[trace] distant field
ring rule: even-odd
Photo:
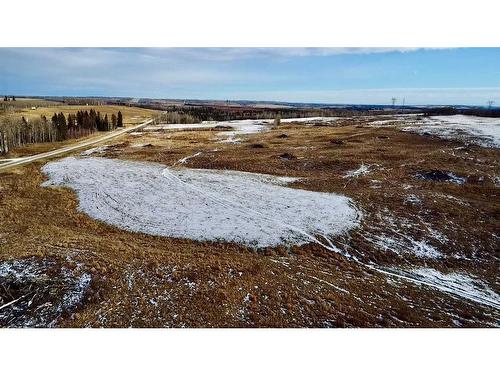
[[[123,115],[123,121],[125,126],[137,124],[142,122],[150,118],[159,111],[134,107],[110,105],[97,105],[93,106],[81,105],[61,105],[50,107],[38,107],[33,110],[29,107],[26,109],[21,109],[14,112],[0,113],[0,121],[6,116],[18,118],[22,116],[28,119],[39,118],[40,115],[44,115],[50,120],[54,113],[63,112],[66,117],[69,114],[75,114],[81,110],[85,110],[90,111],[90,109],[100,112],[103,117],[106,113],[110,118],[112,114],[117,114],[120,110]],[[8,157],[21,157],[29,155],[53,150],[57,148],[70,144],[78,140],[87,139],[85,138],[72,139],[62,142],[31,144],[12,150]]]
[[[134,107],[127,107],[115,105],[61,105],[56,108],[50,107],[39,107],[36,109],[27,109],[20,112],[24,115],[30,116],[37,116],[44,115],[48,117],[52,116],[55,111],[64,113],[66,116],[69,114],[75,115],[78,111],[89,111],[92,109],[99,112],[104,116],[107,113],[108,117],[121,111],[123,115],[123,121],[125,125],[130,124],[136,124],[143,121],[158,112],[154,110]]]
[[[44,115],[49,118],[56,112],[63,112],[66,116],[69,114],[75,114],[81,110],[85,111],[85,110],[89,111],[93,109],[100,112],[103,116],[107,114],[109,118],[111,115],[121,111],[123,115],[125,125],[130,124],[135,124],[141,122],[150,117],[159,111],[154,110],[132,107],[108,105],[98,105],[94,106],[80,105],[59,105],[57,108],[44,106],[42,107],[38,107],[34,110],[30,109],[24,109],[15,113],[15,115],[21,115],[27,117],[39,117],[40,115]]]
[[[17,110],[17,109],[30,108],[34,106],[39,107],[39,106],[50,107],[58,106],[63,104],[62,102],[45,100],[46,99],[26,98],[18,98],[14,101],[6,101],[8,102],[3,101],[3,96],[0,99],[0,108],[11,107]]]

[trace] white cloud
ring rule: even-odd
[[[169,58],[192,59],[203,61],[225,61],[240,60],[258,58],[285,58],[315,56],[328,56],[352,54],[366,54],[379,53],[402,52],[411,52],[421,49],[419,48],[389,47],[374,48],[342,47],[325,47],[283,48],[279,47],[273,48],[266,48],[257,47],[253,48],[158,48],[149,48],[141,51],[146,54],[160,58]]]

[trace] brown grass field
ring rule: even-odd
[[[50,106],[39,106],[35,109],[27,108],[23,108],[15,111],[12,115],[30,117],[37,117],[44,115],[49,119],[56,112],[63,112],[66,116],[69,114],[75,115],[79,110],[88,111],[92,109],[102,112],[101,113],[103,117],[106,113],[109,116],[118,112],[121,111],[124,117],[124,124],[135,124],[143,121],[158,111],[134,107],[110,105],[62,105]]]
[[[45,100],[46,99],[28,98],[18,98],[14,101],[8,101],[4,102],[2,97],[0,97],[0,108],[5,107],[10,107],[14,110],[30,109],[32,107],[54,107],[59,106],[64,104],[62,102]]]
[[[78,211],[78,200],[74,191],[64,188],[46,188],[39,186],[46,179],[40,170],[42,162],[0,173],[0,261],[19,258],[49,259],[71,270],[78,264],[93,277],[83,304],[73,311],[65,312],[56,325],[63,327],[318,327],[486,327],[500,324],[499,310],[426,287],[378,273],[314,244],[288,249],[279,247],[256,251],[237,244],[204,242],[131,233],[95,220]],[[339,193],[352,198],[367,213],[363,224],[346,238],[336,239],[337,246],[347,248],[361,260],[388,267],[430,267],[445,272],[465,272],[484,280],[496,293],[500,293],[498,272],[500,221],[499,189],[493,178],[500,175],[500,150],[470,146],[463,148],[461,143],[404,133],[390,127],[369,127],[360,119],[348,119],[335,126],[280,125],[269,131],[248,136],[239,144],[214,143],[215,131],[146,132],[116,139],[103,157],[158,162],[170,167],[181,158],[201,152],[184,166],[193,168],[226,169],[305,178],[293,184],[293,188]],[[408,254],[402,255],[376,248],[367,238],[366,232],[391,234],[382,217],[388,211],[413,224],[405,231],[418,240],[431,227],[452,240],[447,243],[432,243],[446,258],[424,259]],[[422,170],[445,170],[470,177],[468,183],[460,185],[415,179],[415,174]],[[343,178],[346,172],[358,168],[361,163],[374,166],[372,173],[352,179]],[[151,113],[145,110],[120,107],[128,123]],[[422,205],[408,203],[409,193],[421,198]],[[82,108],[61,106],[57,109],[67,114]],[[36,113],[50,114],[51,108]],[[115,107],[100,110],[115,112]],[[149,147],[131,147],[139,143]]]

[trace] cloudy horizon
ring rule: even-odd
[[[485,105],[490,99],[500,104],[500,72],[498,68],[500,48],[427,49],[423,48],[0,48],[0,94],[24,96],[93,96],[217,100],[243,100],[349,104],[390,104],[392,96],[408,105]]]

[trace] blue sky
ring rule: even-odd
[[[423,49],[387,48],[0,48],[0,94],[29,95],[119,96],[160,98],[276,100],[283,101],[330,103],[389,104],[391,97],[397,97],[400,103],[404,97],[407,104],[458,104],[485,105],[489,99],[500,105],[500,48]]]

